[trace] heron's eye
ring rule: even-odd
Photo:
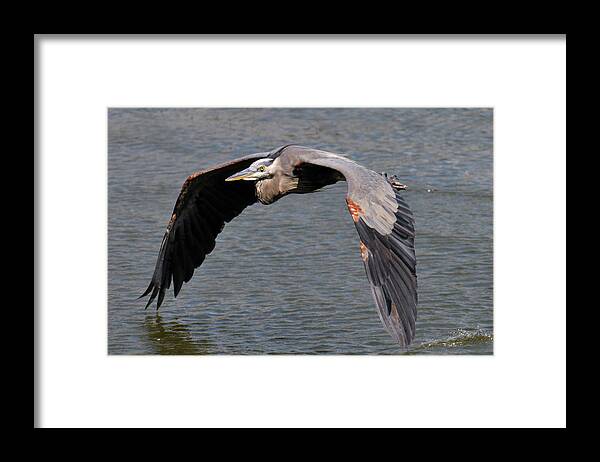
[[[267,168],[263,165],[259,165],[261,166],[258,166],[257,170],[260,172],[264,172],[266,169]]]

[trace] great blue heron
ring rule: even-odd
[[[266,206],[291,193],[308,193],[345,179],[348,186],[346,202],[360,239],[359,248],[381,321],[394,339],[403,346],[409,345],[415,334],[417,295],[416,261],[414,246],[415,229],[412,213],[399,191],[406,188],[396,178],[374,172],[341,155],[315,149],[293,145],[287,145],[268,152],[252,154],[193,174],[184,182],[162,241],[152,280],[141,298],[151,293],[146,309],[158,294],[157,310],[163,301],[166,291],[173,281],[174,297],[178,295],[183,283],[190,280],[194,271],[214,249],[216,236],[221,232],[225,224],[241,213],[248,206],[258,201]]]

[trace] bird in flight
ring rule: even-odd
[[[339,181],[347,181],[346,203],[359,237],[359,249],[381,321],[394,340],[402,346],[408,346],[414,337],[418,297],[414,241],[415,233],[413,214],[399,191],[407,188],[397,178],[374,172],[339,154],[295,145],[287,145],[271,151],[248,155],[190,175],[184,182],[163,237],[151,282],[140,298],[150,295],[146,309],[158,295],[157,310],[162,303],[167,290],[173,282],[173,294],[177,296],[184,282],[189,282],[195,270],[214,249],[216,237],[228,223],[247,207],[257,202],[268,205],[291,193],[309,193]]]

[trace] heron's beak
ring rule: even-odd
[[[231,176],[225,179],[225,181],[248,180],[257,180],[262,177],[262,173],[250,168],[248,168],[239,172],[238,172]]]

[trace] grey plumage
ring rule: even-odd
[[[414,245],[415,230],[412,213],[399,191],[405,188],[395,177],[389,178],[366,168],[339,154],[295,145],[287,145],[269,152],[249,155],[194,174],[185,181],[164,235],[152,280],[142,297],[151,294],[147,306],[158,296],[157,309],[163,301],[166,291],[173,281],[175,297],[184,282],[189,282],[194,270],[214,248],[216,237],[226,223],[242,212],[244,208],[258,201],[268,205],[291,193],[302,194],[312,192],[329,184],[345,180],[349,186],[346,201],[360,239],[359,248],[381,321],[395,341],[404,346],[410,344],[415,334],[417,295],[416,261]]]

